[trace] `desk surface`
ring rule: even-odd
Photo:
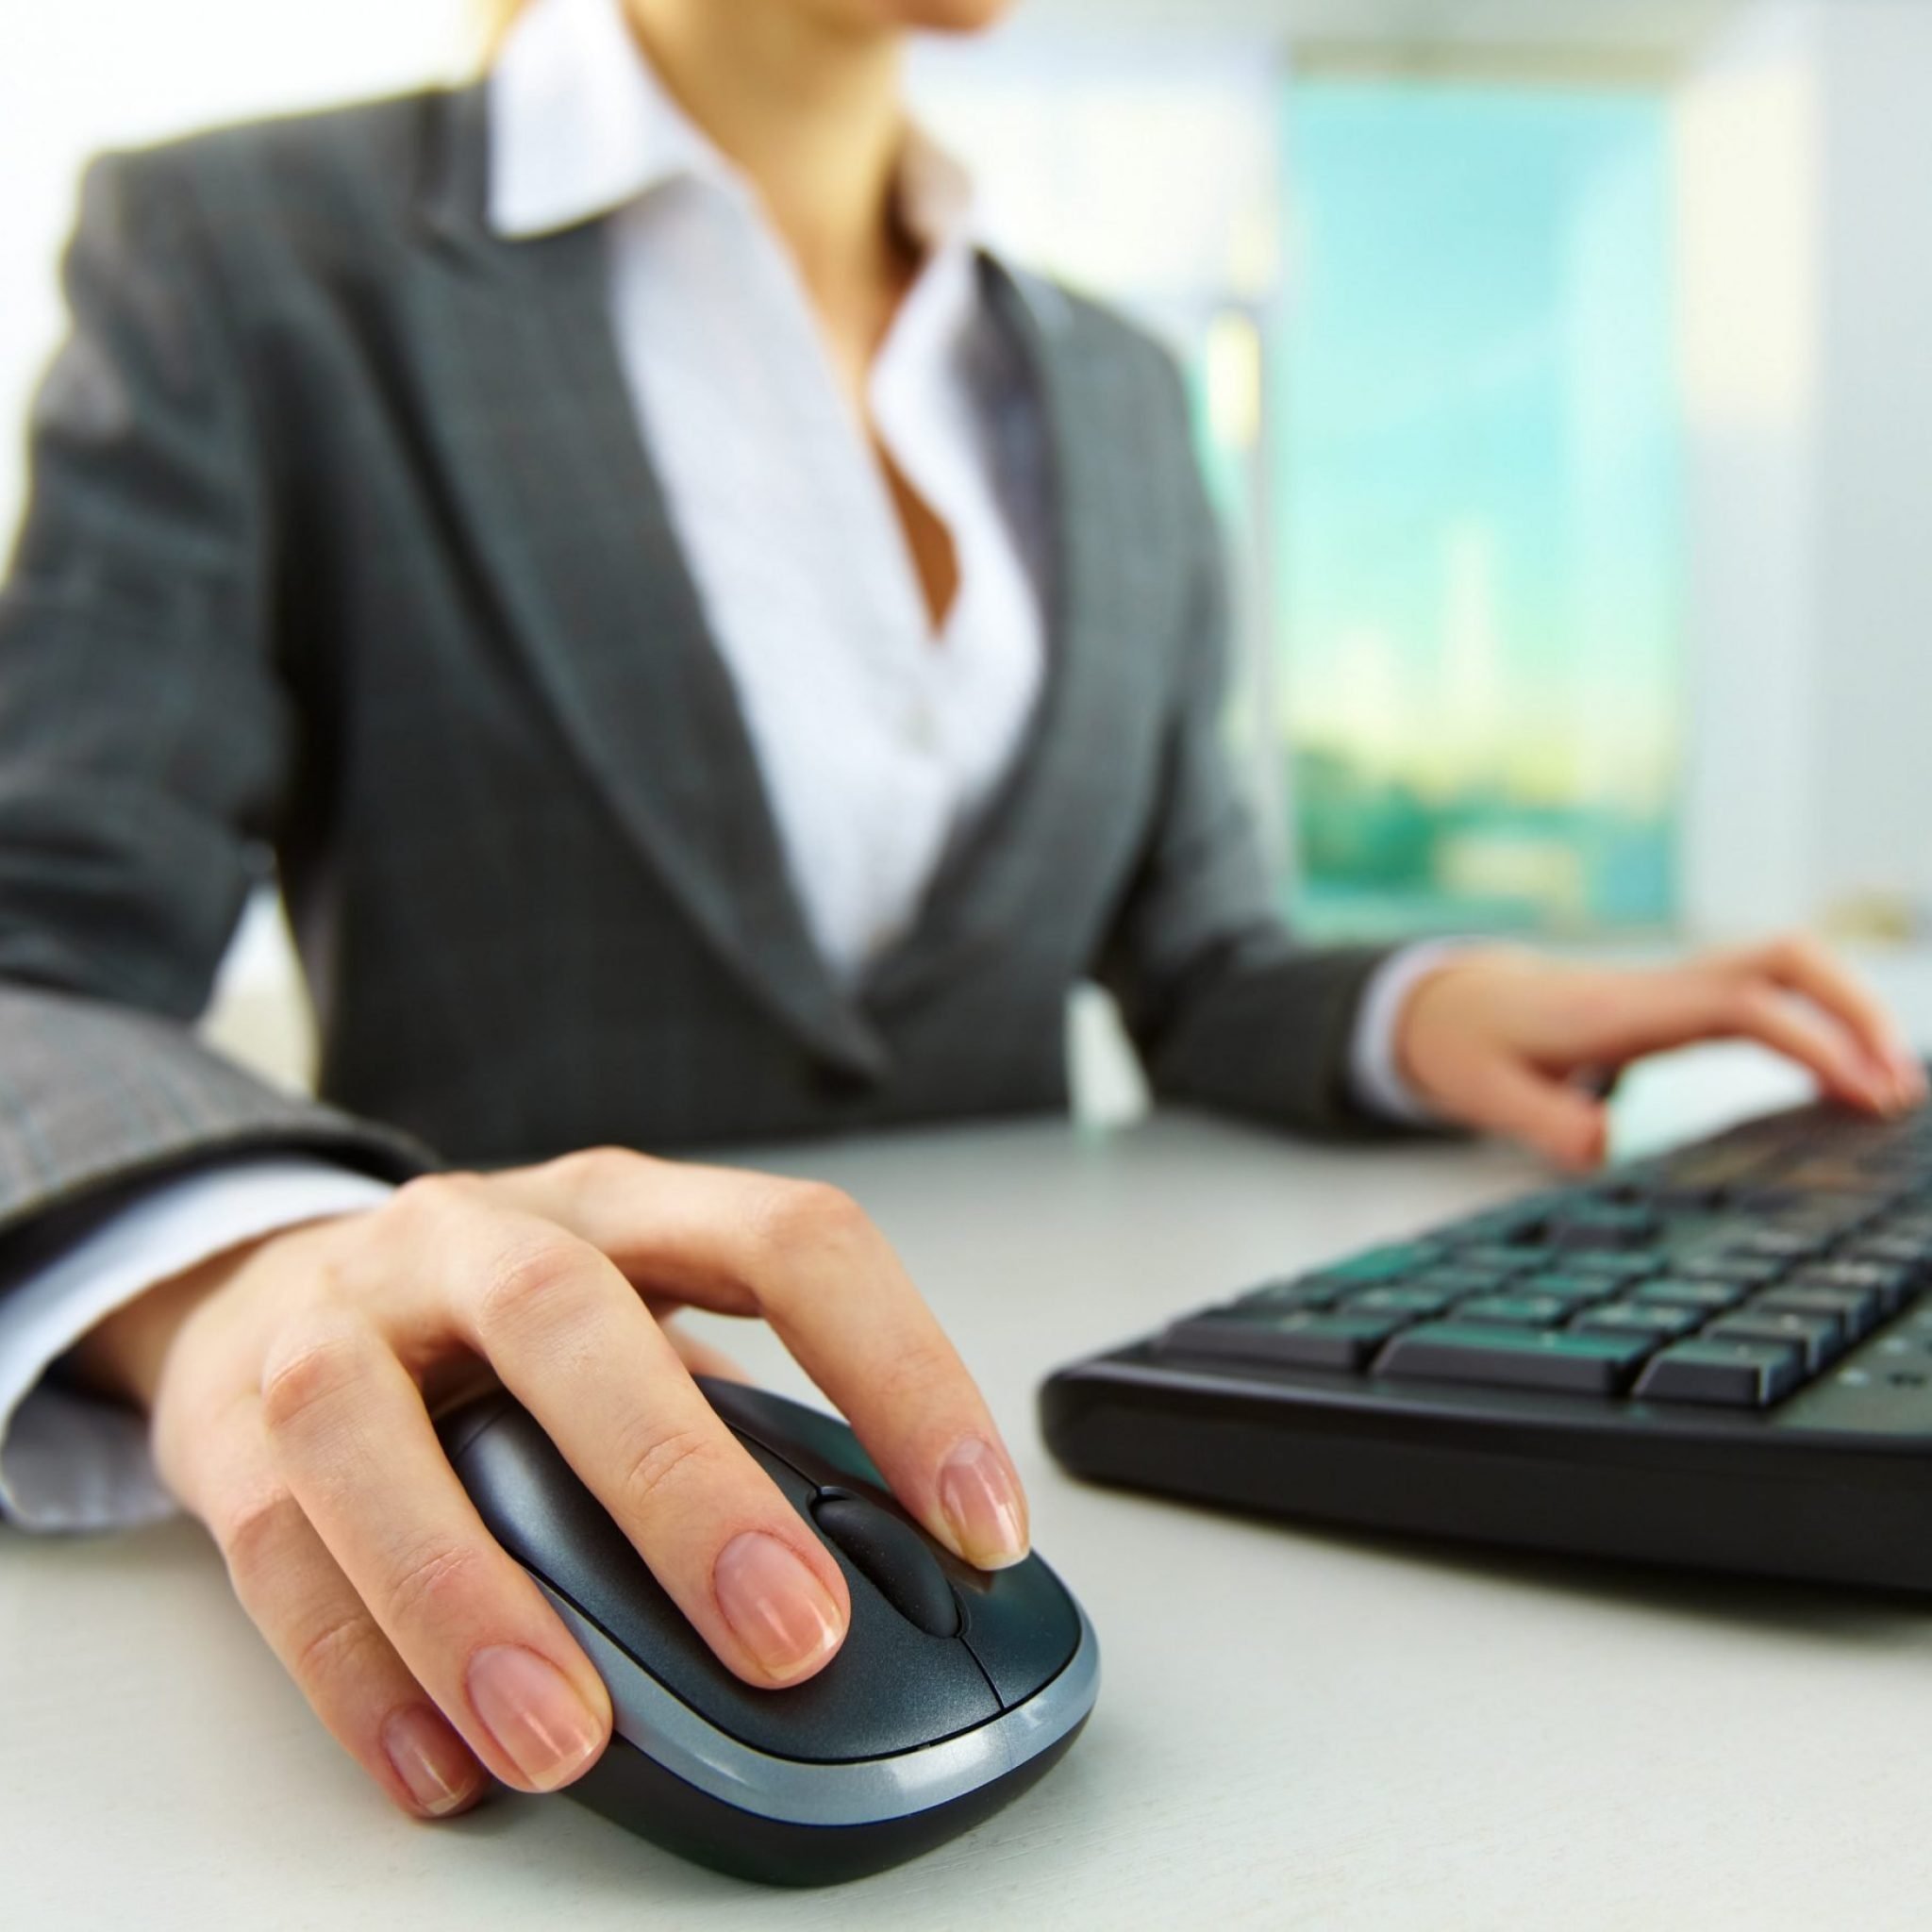
[[[1040,1374],[1253,1277],[1412,1227],[1524,1186],[1531,1170],[1507,1153],[1463,1147],[1330,1151],[1175,1116],[1107,1137],[1045,1124],[924,1134],[776,1158],[850,1186],[884,1223],[988,1388],[1030,1486],[1040,1543],[1083,1598],[1102,1637],[1106,1676],[1097,1714],[1073,1756],[1027,1800],[927,1859],[833,1893],[773,1894],[689,1868],[565,1802],[504,1799],[450,1826],[416,1826],[391,1813],[315,1724],[233,1604],[211,1549],[186,1524],[113,1541],[6,1541],[0,1560],[0,1923],[25,1927],[593,1927],[1138,1926],[1658,1928],[1924,1925],[1932,1907],[1924,1723],[1932,1683],[1932,1615],[1905,1604],[1440,1550],[1266,1525],[1074,1485],[1048,1463],[1031,1419]],[[779,1387],[800,1386],[764,1337],[731,1331],[740,1357]],[[1728,1089],[1701,1076],[1678,1094],[1713,1112]]]

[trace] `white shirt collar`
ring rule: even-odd
[[[493,231],[510,240],[531,239],[607,215],[673,180],[694,177],[742,194],[745,184],[736,169],[680,108],[653,70],[625,18],[622,0],[536,0],[516,19],[490,75],[489,219]],[[899,176],[900,213],[913,238],[932,251],[967,238],[973,199],[970,178],[956,161],[915,127],[909,131]]]

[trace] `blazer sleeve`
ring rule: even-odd
[[[421,1169],[431,1157],[402,1135],[268,1086],[200,1044],[192,1030],[250,887],[266,875],[298,729],[274,656],[275,554],[269,468],[210,271],[197,252],[185,185],[152,158],[99,160],[90,169],[64,272],[72,331],[46,375],[31,419],[29,506],[0,600],[0,1232],[160,1172],[235,1152],[296,1147],[390,1177]]]
[[[1186,597],[1158,799],[1135,874],[1114,920],[1097,977],[1115,997],[1158,1095],[1332,1135],[1399,1131],[1399,1125],[1360,1106],[1350,1082],[1351,1048],[1367,988],[1391,948],[1309,946],[1296,941],[1281,916],[1224,739],[1229,633],[1225,558],[1217,524],[1187,440],[1185,402],[1171,364],[1166,369],[1176,472],[1182,478]]]

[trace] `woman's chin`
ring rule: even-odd
[[[871,8],[883,24],[906,29],[955,33],[972,33],[991,27],[1012,11],[1018,0],[842,0],[842,4]]]

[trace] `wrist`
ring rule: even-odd
[[[318,1225],[312,1222],[279,1228],[230,1246],[150,1287],[96,1324],[70,1351],[64,1365],[75,1382],[151,1413],[178,1339],[195,1317],[256,1258],[265,1251]]]
[[[1392,1024],[1391,1056],[1395,1072],[1410,1091],[1433,1106],[1444,1100],[1434,1074],[1439,1055],[1433,1050],[1443,1031],[1465,1033],[1468,1015],[1461,1013],[1453,995],[1457,988],[1472,980],[1480,981],[1536,963],[1537,956],[1526,948],[1498,944],[1459,947],[1421,974],[1407,987]]]

